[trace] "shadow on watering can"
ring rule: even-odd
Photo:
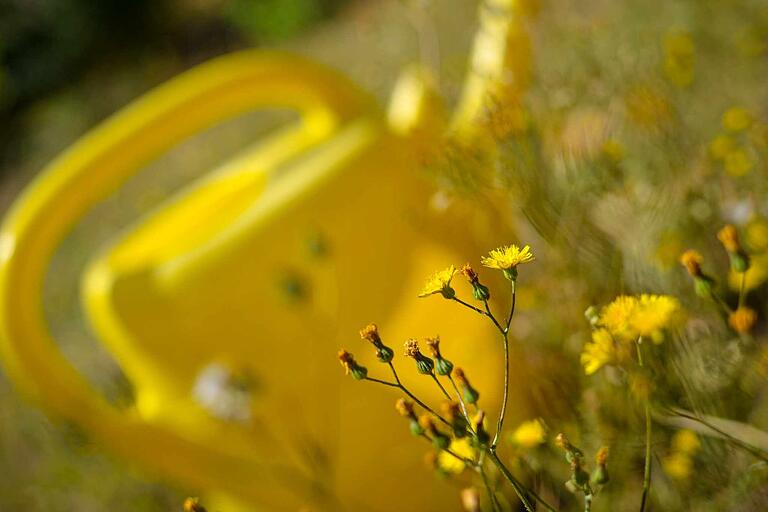
[[[423,280],[433,270],[474,257],[502,241],[505,230],[491,214],[480,217],[458,204],[434,208],[436,188],[418,172],[425,158],[436,152],[446,133],[463,144],[493,150],[481,130],[488,100],[513,103],[527,79],[528,40],[513,0],[485,7],[464,95],[450,124],[445,121],[425,73],[417,69],[403,73],[387,114],[353,84],[331,70],[296,56],[250,51],[216,59],[186,73],[146,95],[88,134],[53,162],[16,202],[0,234],[3,361],[22,388],[54,413],[82,425],[99,442],[148,469],[189,486],[224,496],[251,509],[296,510],[307,504],[318,510],[368,510],[375,504],[397,504],[399,510],[421,510],[455,502],[452,492],[443,492],[415,458],[399,417],[386,405],[396,398],[386,391],[344,382],[334,359],[336,348],[372,320],[378,321],[383,335],[395,345],[409,336],[445,335],[444,346],[469,368],[478,368],[478,388],[499,389],[498,349],[493,333],[480,318],[456,313],[446,301],[413,299]],[[42,312],[41,293],[46,269],[57,246],[83,215],[140,168],[191,135],[241,113],[264,107],[295,109],[301,118],[183,189],[120,236],[91,261],[82,279],[82,297],[90,322],[136,389],[136,405],[129,410],[116,409],[97,394],[56,348]],[[399,489],[406,478],[410,488],[406,500]]]

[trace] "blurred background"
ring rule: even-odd
[[[533,139],[513,138],[505,146],[506,172],[500,186],[510,192],[510,212],[523,211],[521,231],[547,244],[546,269],[533,289],[521,295],[521,333],[541,342],[533,358],[556,369],[560,380],[577,379],[579,363],[558,367],[561,353],[578,354],[583,308],[625,290],[679,291],[696,308],[685,278],[675,266],[680,252],[689,245],[714,251],[714,232],[724,221],[765,226],[768,204],[766,164],[768,89],[768,8],[763,0],[670,0],[664,1],[542,0],[540,13],[532,26],[535,80],[526,100],[536,132],[537,160],[527,159]],[[421,60],[437,70],[441,91],[450,102],[457,97],[476,24],[477,2],[469,0],[104,0],[0,0],[0,208],[4,213],[21,189],[57,154],[106,117],[160,83],[209,58],[242,48],[282,48],[311,57],[341,70],[385,103],[401,66]],[[24,403],[4,377],[0,382],[0,510],[47,511],[175,511],[188,491],[150,480],[93,446],[75,427],[51,422],[42,412]],[[114,401],[131,400],[130,386],[105,351],[87,333],[79,307],[78,271],[110,234],[168,196],[175,189],[278,123],[280,114],[238,119],[170,152],[84,220],[55,257],[45,291],[48,318],[68,357]],[[754,121],[745,140],[718,157],[713,141],[729,129],[722,116],[733,106],[746,110]],[[768,410],[765,400],[740,407],[743,418],[765,426]],[[768,234],[753,238],[751,250],[768,251]],[[727,402],[730,381],[709,390]],[[566,301],[575,305],[564,317],[550,307]],[[714,359],[722,346],[713,341],[704,347]],[[727,477],[712,469],[710,488]],[[585,399],[573,386],[570,404]],[[754,299],[764,312],[765,290]],[[679,506],[682,493],[668,492]],[[714,263],[727,269],[723,256]],[[760,393],[750,388],[750,400]]]

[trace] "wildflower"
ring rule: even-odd
[[[467,262],[462,268],[460,272],[467,278],[473,289],[473,297],[479,301],[486,301],[490,299],[490,293],[488,288],[479,282],[479,278],[477,274]]]
[[[630,319],[637,306],[637,299],[632,296],[622,295],[617,297],[610,303],[603,308],[600,315],[600,325],[607,329],[610,333],[622,340],[631,339],[635,337],[630,325]]]
[[[692,431],[683,429],[677,432],[672,439],[672,446],[670,454],[662,460],[662,464],[666,473],[671,477],[679,481],[687,480],[691,475],[693,467],[693,458],[700,448],[700,442],[696,434]]]
[[[638,336],[649,337],[657,344],[663,340],[662,330],[671,327],[675,322],[680,311],[680,305],[676,298],[665,295],[641,294],[637,302],[637,305],[631,316],[630,321],[631,328]]]
[[[338,353],[338,358],[345,370],[346,376],[351,374],[354,379],[359,380],[365,379],[367,376],[367,369],[357,363],[352,354],[345,349],[341,349]]]
[[[485,412],[479,409],[476,414],[472,420],[474,431],[476,435],[477,441],[482,445],[487,444],[490,439],[490,436],[485,427]]]
[[[703,298],[708,298],[712,296],[712,290],[714,283],[714,279],[704,273],[701,269],[701,265],[703,261],[701,254],[694,250],[686,250],[681,256],[680,261],[694,281],[694,287],[697,294]]]
[[[445,451],[441,451],[438,455],[438,460],[440,465],[447,473],[458,474],[462,472],[466,466],[464,461],[458,459],[451,454]],[[470,438],[464,436],[464,438],[452,440],[448,448],[457,455],[464,458],[472,460],[476,455],[475,449],[472,446]]]
[[[687,87],[694,81],[695,51],[695,46],[689,34],[685,33],[668,34],[665,40],[665,72],[669,80],[679,87]]]
[[[741,107],[735,106],[725,111],[722,117],[722,125],[725,130],[729,132],[740,132],[748,128],[752,121],[752,117],[748,110]]]
[[[480,503],[480,495],[477,489],[473,487],[462,489],[460,496],[463,508],[465,512],[481,512]]]
[[[376,350],[376,354],[379,361],[384,363],[388,363],[394,358],[394,350],[382,343],[376,324],[369,324],[360,331],[360,335],[363,340],[366,340],[373,344],[373,345]]]
[[[728,323],[738,334],[746,334],[752,329],[757,319],[757,313],[751,308],[744,306],[740,306],[729,315],[728,319]]]
[[[761,216],[755,216],[746,224],[744,236],[747,248],[755,252],[762,252],[768,250],[768,219]]]
[[[434,368],[433,360],[423,355],[420,351],[418,343],[415,339],[408,339],[405,343],[405,355],[413,358],[416,362],[419,373],[426,375],[432,375]]]
[[[466,402],[471,404],[475,404],[479,398],[479,394],[477,390],[472,387],[468,381],[464,372],[461,368],[456,368],[454,372],[455,377],[459,384],[462,389],[462,393]]]
[[[735,148],[735,142],[729,135],[719,135],[710,142],[709,148],[711,156],[718,160],[722,160]]]
[[[200,504],[200,500],[197,498],[189,497],[184,501],[183,508],[183,512],[206,512],[206,509]]]
[[[423,430],[432,440],[434,446],[442,451],[450,446],[450,438],[438,430],[432,417],[427,413],[423,413],[418,419],[418,424]]]
[[[607,468],[608,447],[601,447],[598,451],[595,458],[596,463],[596,467],[590,478],[591,483],[597,485],[604,485],[610,480]]]
[[[610,364],[616,359],[616,352],[613,340],[609,332],[605,329],[597,329],[592,334],[592,342],[585,344],[580,360],[586,375],[592,375],[605,365]]]
[[[504,246],[490,251],[489,256],[481,258],[481,262],[485,267],[502,270],[506,278],[513,281],[517,278],[517,265],[534,261],[535,257],[530,250],[530,246],[526,245],[521,249],[516,245],[512,245]]]
[[[672,440],[672,446],[674,451],[690,454],[695,454],[700,449],[701,444],[696,433],[691,430],[686,429],[682,429],[676,432]]]
[[[445,376],[446,375],[450,375],[454,366],[452,362],[442,357],[439,346],[440,342],[439,336],[432,338],[426,338],[425,342],[431,353],[434,358],[435,364],[435,369],[437,374]]]
[[[461,412],[459,404],[453,401],[443,402],[442,409],[444,416],[453,429],[455,437],[460,438],[465,437],[467,433],[467,423]]]
[[[718,232],[717,236],[728,254],[730,261],[731,269],[736,272],[746,272],[749,267],[749,260],[748,256],[743,250],[740,243],[738,233],[734,225],[728,224]]]
[[[451,282],[454,275],[458,272],[452,264],[451,266],[444,270],[436,272],[428,279],[422,290],[419,294],[419,297],[426,297],[438,293],[442,294],[444,298],[449,299],[453,298],[455,295],[455,291],[451,286]]]
[[[754,163],[747,153],[742,148],[736,148],[727,153],[724,159],[724,164],[726,172],[732,176],[737,177],[741,177],[746,175],[752,170]]]
[[[400,415],[409,420],[409,426],[411,433],[415,436],[421,436],[424,432],[419,423],[414,408],[414,403],[401,397],[394,406]]]
[[[703,262],[703,258],[700,253],[694,250],[687,250],[681,255],[680,260],[681,263],[692,277],[701,277],[703,274],[701,270],[701,265]]]
[[[528,449],[536,447],[544,442],[546,436],[543,424],[539,419],[533,419],[535,420],[526,421],[519,425],[512,435],[512,442],[521,447]]]

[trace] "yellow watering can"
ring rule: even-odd
[[[394,510],[427,510],[456,502],[454,491],[442,492],[414,453],[418,446],[389,405],[396,397],[386,390],[345,380],[333,356],[340,345],[351,346],[375,373],[373,354],[355,336],[360,327],[375,319],[388,343],[397,346],[408,337],[444,334],[444,350],[469,370],[480,389],[499,389],[498,343],[489,325],[439,299],[419,301],[414,298],[425,277],[434,270],[472,258],[505,240],[508,233],[491,214],[479,218],[458,202],[436,201],[436,187],[420,175],[419,168],[447,135],[465,145],[489,149],[486,137],[488,105],[517,107],[516,101],[528,79],[528,44],[517,1],[499,0],[482,8],[482,18],[464,94],[451,121],[445,121],[425,71],[413,68],[400,79],[387,114],[351,82],[329,69],[299,57],[269,52],[246,52],[222,57],[193,69],[144,96],[93,130],[51,163],[15,203],[0,232],[0,322],[3,363],[24,390],[53,413],[81,425],[95,440],[156,474],[219,497],[222,510]],[[300,120],[260,142],[185,188],[118,236],[90,262],[82,278],[82,301],[97,338],[105,344],[136,389],[136,405],[121,410],[100,396],[58,350],[44,319],[41,294],[48,264],[57,247],[82,216],[134,173],[184,139],[232,116],[267,107],[296,110]],[[401,364],[401,370],[416,391],[437,400],[428,380]]]

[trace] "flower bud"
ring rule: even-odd
[[[751,308],[744,306],[740,306],[729,315],[728,319],[728,323],[738,334],[746,334],[752,329],[757,319],[757,313]]]
[[[727,252],[729,256],[731,268],[734,272],[742,273],[747,271],[749,267],[749,258],[742,248],[740,242],[737,230],[733,225],[728,224],[721,229],[717,235],[718,238]]]
[[[486,445],[490,440],[490,435],[485,428],[484,422],[485,418],[485,412],[479,409],[472,421],[477,440],[480,445]]]
[[[443,376],[451,374],[454,366],[452,362],[442,357],[439,346],[440,342],[439,336],[432,338],[427,338],[425,341],[434,359],[436,373]]]
[[[359,380],[365,379],[367,376],[367,369],[357,363],[352,354],[345,349],[341,349],[338,353],[338,358],[345,369],[345,375],[350,375],[351,374],[354,379]]]
[[[361,338],[371,343],[376,350],[376,355],[378,360],[383,363],[387,363],[391,362],[394,356],[394,351],[389,347],[383,344],[378,331],[376,324],[370,324],[362,329],[360,333]]]
[[[462,388],[462,392],[465,402],[472,404],[474,404],[478,401],[479,397],[479,392],[471,386],[464,372],[461,368],[457,368],[454,370],[454,374],[458,382],[460,387]]]
[[[419,373],[426,375],[432,375],[434,370],[434,362],[430,358],[423,355],[420,351],[418,343],[415,339],[410,339],[405,342],[405,355],[414,359],[416,363]]]
[[[442,408],[444,416],[453,429],[454,436],[458,438],[465,437],[467,434],[467,423],[461,412],[459,404],[451,401],[443,403]]]
[[[200,504],[200,500],[197,498],[189,497],[184,501],[183,508],[183,512],[206,512],[206,509]]]
[[[433,445],[437,448],[441,450],[447,449],[450,444],[450,438],[438,430],[432,417],[427,413],[423,413],[418,420],[418,425],[431,437]]]
[[[607,459],[608,451],[607,447],[601,447],[596,456],[596,467],[591,476],[590,480],[593,485],[604,485],[610,480],[607,468]]]

